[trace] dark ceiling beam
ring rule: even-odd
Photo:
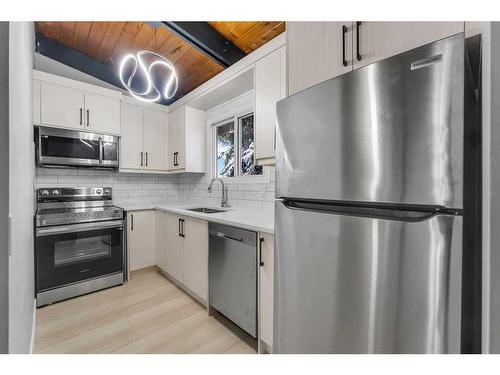
[[[86,55],[52,40],[47,38],[42,34],[37,31],[35,39],[35,51],[45,56],[83,72],[117,87],[123,89],[118,76],[118,72],[110,66]]]
[[[162,21],[162,23],[185,40],[221,65],[227,68],[247,55],[235,45],[216,30],[208,22],[188,21],[175,22],[169,21]]]

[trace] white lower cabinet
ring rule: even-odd
[[[127,213],[127,237],[129,270],[131,271],[155,265],[156,261],[155,250],[156,246],[155,237],[155,210],[145,210],[143,211],[133,211]]]
[[[156,254],[157,264],[161,269],[178,282],[197,298],[206,303],[208,299],[208,225],[207,221],[183,216],[165,212],[157,211],[158,218],[156,222],[158,235],[157,240]]]
[[[197,219],[184,217],[183,230],[183,239],[184,243],[183,250],[183,283],[190,289],[206,301],[208,300],[208,224],[206,221]]]
[[[266,344],[266,351],[271,351],[273,346],[273,314],[274,292],[274,237],[272,234],[260,233],[259,250],[260,257],[259,270],[259,324],[260,340]]]

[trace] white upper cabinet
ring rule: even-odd
[[[76,129],[101,133],[120,135],[120,105],[121,93],[119,92],[54,75],[38,71],[33,71],[33,113],[34,125],[38,125]]]
[[[165,156],[166,152],[165,137],[164,133],[167,131],[167,114],[164,112],[145,108],[143,113],[144,151],[144,165],[146,169],[159,170],[165,170],[166,166],[165,164],[166,160]]]
[[[185,168],[185,121],[186,107],[182,106],[169,113],[168,140],[168,154],[167,161],[169,170],[177,170]]]
[[[464,22],[361,22],[359,23],[355,22],[354,25],[355,32],[353,53],[354,59],[354,69],[359,68],[366,65],[409,50],[458,33],[464,32]]]
[[[142,170],[165,171],[166,140],[165,133],[167,132],[168,116],[166,112],[143,107],[125,102],[121,103],[121,134],[120,157],[120,170]]]
[[[120,101],[115,98],[112,98],[100,95],[89,93],[85,93],[85,128],[95,131],[113,134],[120,134]]]
[[[71,128],[83,128],[84,120],[84,92],[76,89],[45,83],[41,83],[39,93],[39,105],[40,111],[39,116],[41,124],[49,126],[55,126]],[[34,108],[38,103],[34,102],[33,104]]]
[[[121,103],[121,129],[120,152],[120,161],[119,159],[120,168],[127,169],[142,169],[143,165],[143,111],[142,107],[126,103]]]
[[[276,103],[286,96],[286,67],[285,60],[286,58],[285,47],[282,47],[257,62],[255,66],[255,157],[258,165],[274,164],[275,148],[276,108]]]
[[[206,168],[205,161],[205,111],[186,106],[182,106],[169,113],[168,140],[168,158],[167,156],[168,169],[172,171],[191,172],[204,173]]]
[[[352,21],[346,22],[286,22],[288,65],[288,94],[291,95],[322,82],[352,70]]]
[[[366,65],[420,46],[464,31],[464,22],[287,22],[288,84],[288,94],[291,95],[322,82]]]

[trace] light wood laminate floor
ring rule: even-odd
[[[132,273],[131,279],[127,284],[50,305],[37,310],[36,323],[35,352],[40,353],[255,353],[256,345],[254,340],[226,319],[219,315],[209,317],[205,308],[195,301],[179,288],[164,277],[154,268]]]

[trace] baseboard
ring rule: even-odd
[[[197,302],[203,306],[203,307],[208,309],[208,302],[203,298],[193,291],[183,283],[159,267],[157,267],[157,269],[161,275],[182,289],[191,297]]]
[[[33,310],[33,319],[32,324],[31,339],[30,343],[29,354],[32,354],[34,349],[34,345],[36,330],[36,298],[34,299]]]

